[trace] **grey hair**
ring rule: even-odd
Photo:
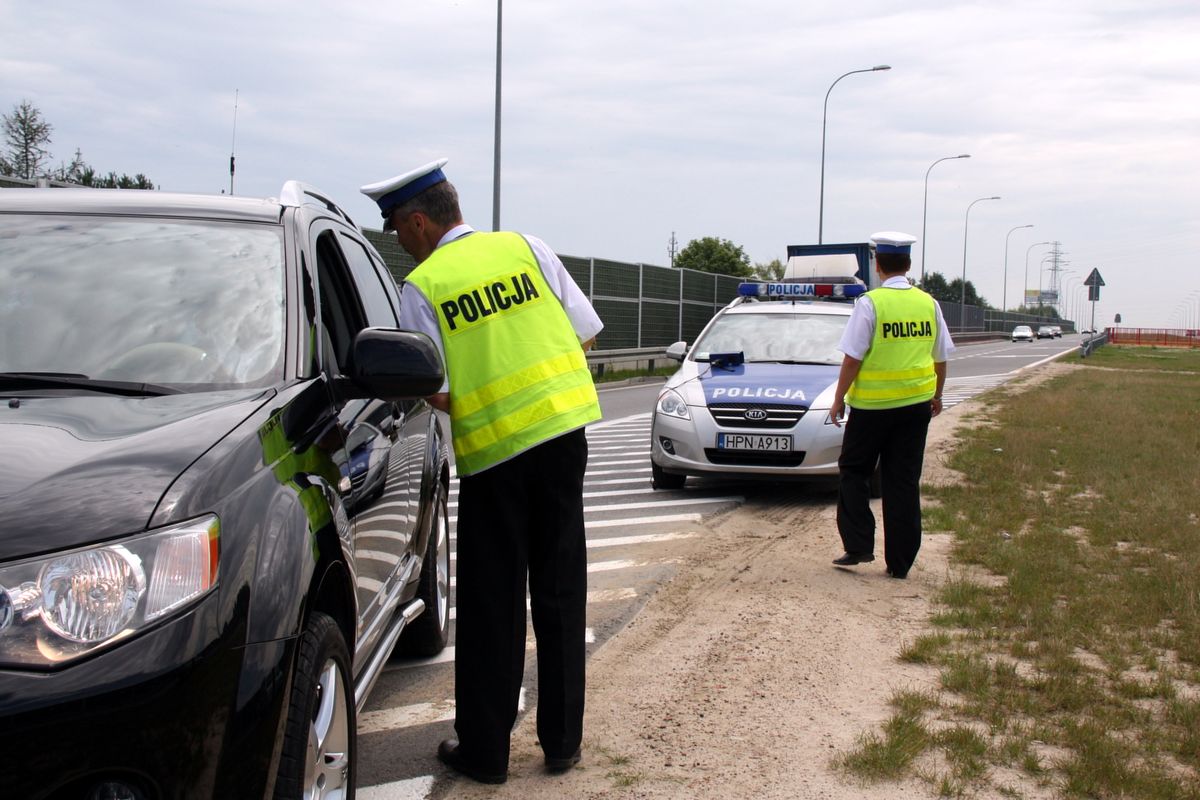
[[[407,218],[411,213],[419,211],[436,224],[442,226],[451,226],[460,223],[462,218],[457,192],[453,185],[448,181],[443,181],[426,189],[393,210],[393,216],[398,214],[401,220]]]

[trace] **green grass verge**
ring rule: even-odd
[[[987,401],[990,423],[968,431],[950,466],[968,476],[965,484],[924,490],[937,505],[926,512],[926,528],[955,532],[954,560],[1001,578],[984,582],[954,577],[940,588],[931,628],[901,650],[900,659],[938,669],[942,688],[928,708],[898,707],[881,734],[869,733],[839,762],[849,772],[871,780],[920,775],[943,797],[978,793],[1022,796],[1011,776],[1065,798],[1200,799],[1200,351],[1109,346],[1078,362],[1086,367],[1021,393],[996,392]]]

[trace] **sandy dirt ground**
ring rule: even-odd
[[[796,492],[794,502],[754,501],[703,524],[703,534],[678,550],[679,570],[626,626],[590,659],[582,764],[562,776],[546,775],[531,713],[524,716],[514,733],[509,782],[501,787],[487,787],[459,779],[448,796],[471,798],[716,798],[817,798],[834,800],[937,797],[935,786],[915,778],[898,783],[863,784],[839,771],[832,762],[891,715],[888,700],[898,689],[936,690],[937,671],[899,662],[900,648],[928,629],[932,595],[955,569],[949,564],[950,534],[926,531],[919,557],[907,580],[893,580],[884,573],[881,541],[877,541],[875,562],[850,569],[834,568],[830,561],[842,553],[829,494]],[[946,463],[964,419],[979,418],[976,402],[961,403],[932,421],[923,481],[931,483],[955,479]],[[1038,369],[1034,382],[1056,370]]]

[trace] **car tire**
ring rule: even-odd
[[[439,481],[435,500],[431,508],[432,518],[429,538],[423,558],[417,593],[417,597],[425,602],[425,610],[405,628],[398,645],[397,651],[405,656],[427,657],[439,654],[448,644],[450,626],[449,597],[451,574],[447,490]]]
[[[684,487],[686,480],[686,476],[666,472],[657,464],[652,461],[652,488],[658,490],[678,490]]]
[[[341,632],[332,617],[315,611],[310,617],[299,640],[289,706],[274,796],[277,800],[297,800],[302,797],[334,795],[352,800],[355,794],[356,712],[352,683],[349,650]]]

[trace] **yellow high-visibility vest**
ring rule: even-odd
[[[934,298],[916,287],[905,289],[880,287],[869,292],[876,316],[874,335],[859,372],[847,393],[846,401],[851,407],[867,410],[896,408],[931,400],[936,391],[936,375],[934,369],[933,350],[937,332],[937,317]]]
[[[519,234],[475,232],[439,247],[407,277],[432,305],[440,330],[449,376],[451,428],[458,475],[477,473],[554,437],[579,428],[601,417],[597,395],[582,347],[558,298],[553,294],[528,243]]]

